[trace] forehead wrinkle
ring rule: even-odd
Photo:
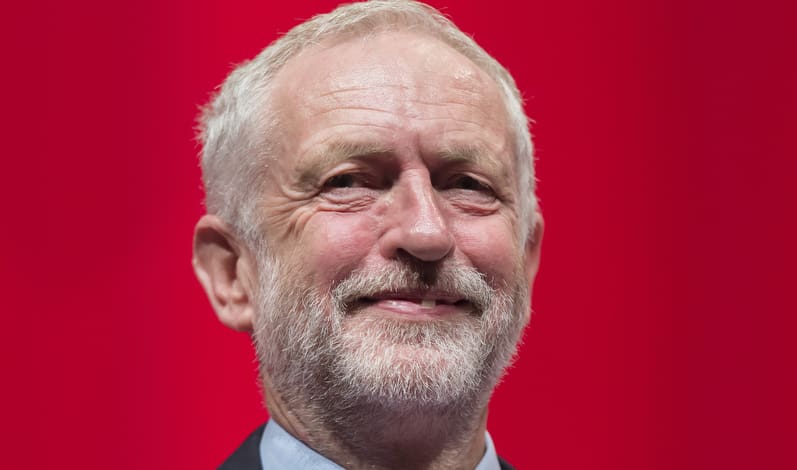
[[[410,88],[409,86],[401,84],[385,83],[381,83],[377,85],[357,86],[358,85],[347,86],[342,84],[338,84],[338,87],[325,92],[320,93],[317,97],[323,97],[332,96],[338,94],[343,94],[361,92],[371,92],[377,86],[385,88],[392,88],[402,90],[406,90]]]
[[[352,111],[364,111],[392,115],[396,113],[391,110],[382,109],[370,106],[366,106],[352,105],[353,106],[339,107],[331,107],[327,109],[320,110],[312,115],[318,117],[324,116],[329,114],[338,113],[344,113]]]

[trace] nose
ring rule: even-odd
[[[424,262],[432,262],[440,260],[449,255],[454,248],[454,239],[446,221],[446,217],[439,204],[439,195],[430,180],[428,173],[420,171],[399,180],[392,188],[393,196],[390,206],[385,215],[386,228],[380,240],[380,250],[385,258],[395,258],[404,253]]]

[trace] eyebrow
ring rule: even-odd
[[[394,153],[394,148],[376,142],[340,141],[335,141],[329,144],[308,153],[297,166],[297,172],[300,184],[312,184],[320,178],[322,173],[340,163],[350,159],[380,156]]]
[[[497,159],[493,156],[493,152],[480,145],[455,145],[449,146],[438,152],[437,157],[443,162],[450,164],[462,164],[471,165],[483,169],[491,175],[496,177],[500,176],[505,177],[509,175],[509,169]]]

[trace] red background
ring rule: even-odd
[[[458,2],[434,1],[513,72],[526,96],[536,138],[541,199],[547,223],[541,272],[535,289],[534,314],[518,363],[497,391],[491,407],[490,428],[500,453],[520,469],[797,469],[797,304],[794,293],[797,190],[795,9],[788,1],[621,1]],[[330,9],[334,2],[159,1],[82,1],[6,5],[2,20],[3,68],[2,236],[0,349],[2,360],[0,464],[3,468],[214,468],[264,416],[255,382],[255,366],[247,337],[224,329],[216,320],[189,268],[192,225],[202,212],[193,128],[196,109],[236,63],[252,56],[276,36],[312,14]]]

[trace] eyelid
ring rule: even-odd
[[[503,182],[477,172],[466,171],[452,173],[444,182],[444,186],[439,186],[441,191],[447,190],[452,191],[460,195],[459,197],[475,197],[477,195],[486,202],[488,197],[491,203],[498,203],[512,206],[516,198],[509,186]],[[480,189],[468,189],[453,187],[452,185],[458,180],[465,177],[471,178],[484,188]]]
[[[370,177],[363,173],[355,172],[342,172],[330,176],[322,183],[322,187],[329,187],[331,184],[331,182],[338,178],[350,177],[352,179],[353,187],[361,187],[370,185]]]
[[[327,173],[319,180],[318,185],[319,190],[332,189],[337,189],[333,186],[329,186],[330,182],[336,178],[341,177],[350,176],[353,180],[354,185],[353,188],[382,188],[388,185],[385,175],[379,173],[370,168],[366,165],[360,165],[348,163],[338,167]]]
[[[355,164],[351,162],[345,162],[329,170],[318,175],[317,183],[319,187],[324,185],[330,180],[335,177],[353,173],[357,173],[362,171],[362,168]]]
[[[445,184],[446,187],[450,187],[466,178],[472,180],[477,184],[481,186],[486,190],[494,191],[493,186],[488,179],[471,173],[459,173],[451,176]]]

